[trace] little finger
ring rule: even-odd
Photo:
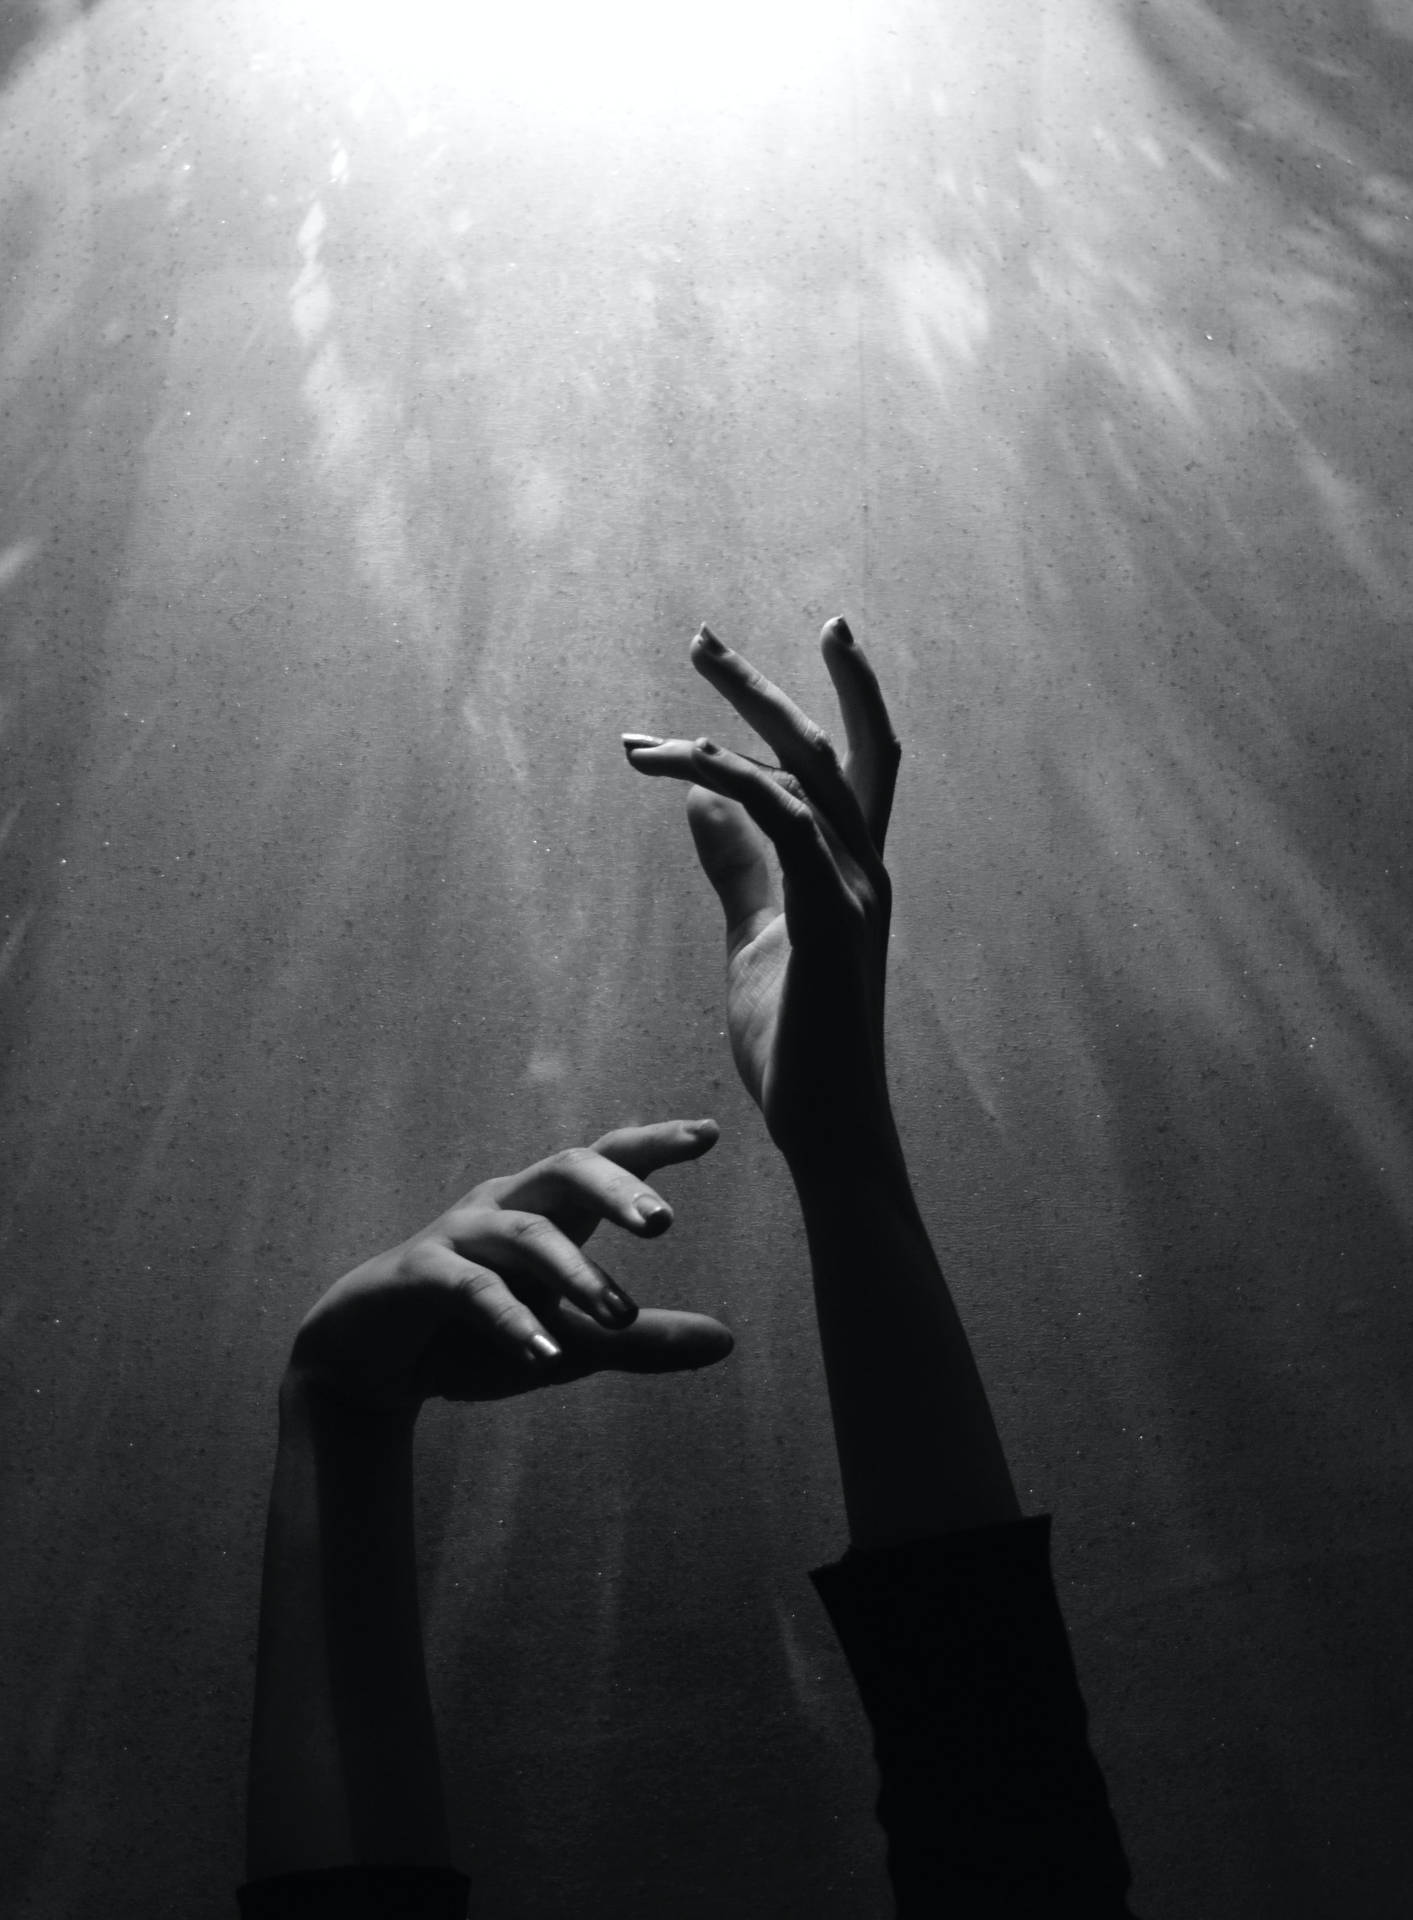
[[[515,1353],[530,1365],[544,1365],[562,1358],[562,1347],[546,1330],[539,1318],[506,1284],[499,1274],[463,1257],[449,1247],[428,1242],[418,1249],[418,1272],[450,1289],[460,1321],[486,1334],[501,1347]]]

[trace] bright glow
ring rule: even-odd
[[[689,6],[678,0],[384,0],[283,0],[271,13],[275,36],[294,39],[301,54],[338,60],[399,90],[449,93],[534,117],[601,124],[750,109],[783,95],[824,87],[847,72],[849,51],[874,8],[867,0],[709,0]]]

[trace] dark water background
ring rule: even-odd
[[[326,1282],[481,1179],[630,1118],[715,1112],[722,1146],[663,1184],[679,1207],[671,1243],[614,1254],[639,1297],[720,1312],[738,1333],[734,1359],[701,1379],[594,1383],[424,1420],[419,1494],[428,1639],[458,1849],[492,1915],[879,1917],[887,1912],[861,1718],[804,1572],[844,1544],[800,1230],[721,1039],[719,927],[673,792],[625,769],[620,728],[735,738],[684,659],[702,617],[829,717],[817,626],[842,609],[873,648],[908,750],[896,824],[892,1052],[917,1177],[1030,1507],[1055,1511],[1060,1584],[1146,1920],[1340,1920],[1413,1908],[1409,1511],[1413,1052],[1408,799],[1413,591],[1413,8],[1404,0],[1079,0],[871,8],[848,59],[759,103],[546,121],[321,51],[268,8],[29,0],[0,29],[0,578],[4,1128],[1,1898],[15,1920],[232,1912],[274,1388],[293,1325]]]

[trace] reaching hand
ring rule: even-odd
[[[514,1175],[483,1181],[425,1230],[344,1275],[313,1307],[296,1336],[290,1368],[306,1385],[373,1412],[413,1411],[429,1396],[466,1400],[498,1398],[606,1370],[656,1372],[703,1367],[727,1356],[734,1342],[724,1325],[695,1313],[637,1308],[580,1249],[604,1219],[648,1239],[671,1226],[672,1211],[643,1177],[662,1166],[697,1158],[713,1147],[719,1132],[709,1121],[663,1123],[608,1132],[589,1147],[562,1151]]]
[[[688,814],[699,858],[721,901],[726,917],[728,1025],[734,1059],[773,1139],[793,1164],[830,1155],[851,1156],[861,1143],[892,1137],[883,1046],[883,1015],[891,889],[882,854],[901,754],[875,674],[842,618],[825,626],[820,644],[842,711],[848,744],[842,767],[829,737],[741,656],[724,647],[704,625],[691,646],[692,664],[760,734],[781,762],[774,768],[712,744],[624,734],[629,763],[640,772],[691,781]],[[774,845],[783,875],[783,910],[776,904],[762,834]]]

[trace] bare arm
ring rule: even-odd
[[[247,1877],[260,1879],[296,1870],[363,1862],[448,1863],[449,1855],[440,1770],[424,1664],[416,1586],[412,1507],[414,1414],[369,1412],[328,1399],[291,1371],[280,1392],[280,1433],[267,1527],[249,1787]]]
[[[808,1235],[817,1314],[851,1540],[863,1549],[935,1533],[1016,1519],[1020,1512],[990,1406],[968,1341],[902,1167],[854,1179],[846,1191],[827,1172],[827,1163],[791,1163]],[[859,1312],[861,1293],[869,1310]]]
[[[266,1541],[248,1796],[247,1873],[252,1882],[306,1869],[398,1863],[435,1868],[448,1862],[447,1828],[417,1602],[412,1496],[414,1427],[424,1399],[490,1400],[612,1369],[647,1373],[700,1367],[725,1357],[732,1345],[728,1330],[704,1315],[637,1308],[580,1249],[603,1219],[649,1238],[671,1225],[671,1210],[644,1180],[653,1170],[706,1153],[718,1135],[710,1121],[626,1128],[510,1176],[484,1182],[425,1230],[345,1275],[316,1304],[299,1331],[280,1393],[280,1430]]]
[[[781,764],[773,768],[710,744],[625,735],[629,761],[638,771],[691,781],[689,816],[701,861],[726,911],[729,1018],[735,1061],[795,1179],[808,1233],[819,1325],[851,1537],[861,1548],[1016,1518],[1020,1510],[979,1372],[914,1199],[891,1111],[884,1058],[883,1013],[891,887],[881,858],[900,753],[873,670],[842,620],[824,629],[821,645],[843,713],[849,748],[842,764],[827,737],[784,694],[704,628],[692,645],[693,664],[767,742]],[[784,904],[777,904],[764,842],[779,857]]]
[[[881,857],[900,752],[872,669],[841,621],[823,631],[823,655],[838,694],[849,746],[841,764],[824,733],[745,661],[700,633],[692,662],[768,742],[778,767],[692,743],[626,739],[633,766],[694,782],[687,807],[699,855],[726,911],[728,1024],[737,1065],[790,1169],[807,1226],[820,1331],[851,1537],[860,1549],[812,1575],[851,1666],[873,1729],[890,1874],[900,1915],[1123,1917],[1130,1874],[1087,1733],[1085,1711],[1049,1571],[1049,1517],[1022,1521],[986,1393],[910,1187],[888,1095],[884,1043],[884,995],[891,885]],[[776,904],[766,845],[778,854],[784,904]]]

